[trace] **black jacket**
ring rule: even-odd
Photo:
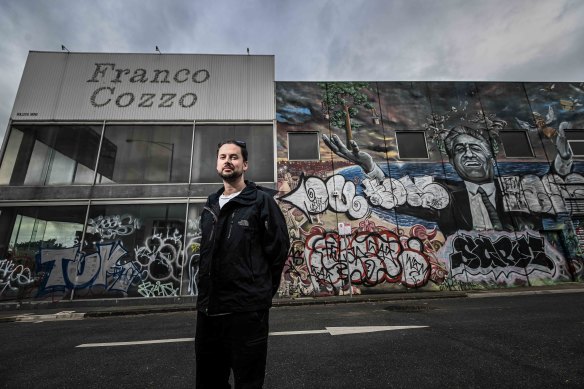
[[[202,231],[198,280],[199,291],[197,309],[210,314],[251,311],[269,308],[273,297],[279,286],[281,274],[290,244],[284,216],[272,196],[267,193],[268,189],[260,188],[253,183],[246,181],[246,186],[239,195],[232,199],[220,209],[218,201],[223,189],[209,196],[201,217],[201,227]]]

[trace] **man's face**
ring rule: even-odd
[[[464,180],[479,184],[493,181],[494,173],[493,159],[487,144],[481,140],[467,134],[461,134],[455,138],[453,144],[451,161],[455,169]]]
[[[225,144],[219,148],[217,159],[217,166],[216,166],[218,174],[226,181],[234,181],[241,177],[248,167],[247,161],[244,161],[242,156],[241,149],[238,145],[232,144]]]

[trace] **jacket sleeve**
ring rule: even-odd
[[[279,287],[281,275],[287,256],[290,244],[287,226],[282,212],[274,199],[267,194],[261,210],[261,219],[263,231],[262,236],[262,245],[265,258],[269,261],[272,280],[272,295],[275,295]]]

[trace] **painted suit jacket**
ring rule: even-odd
[[[435,178],[435,182],[439,183],[445,187],[449,193],[449,205],[445,208],[441,210],[430,210],[405,206],[399,207],[398,211],[425,219],[429,221],[435,221],[442,232],[446,236],[454,234],[457,230],[463,230],[470,231],[474,229],[469,193],[465,185],[464,181],[451,181]],[[495,196],[496,202],[495,207],[504,231],[525,230],[523,229],[541,230],[541,216],[520,212],[505,212],[504,201],[504,196],[497,180],[495,179],[495,185],[496,189]]]

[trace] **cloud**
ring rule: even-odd
[[[584,2],[569,0],[448,0],[438,1],[416,0],[212,0],[172,0],[80,1],[6,0],[0,3],[0,50],[3,59],[0,63],[0,135],[5,130],[28,50],[59,51],[62,43],[72,51],[105,52],[153,52],[156,45],[165,53],[244,54],[249,46],[251,54],[274,54],[276,59],[276,81],[378,80],[383,81],[457,80],[524,81],[584,81],[582,41],[584,37]]]

